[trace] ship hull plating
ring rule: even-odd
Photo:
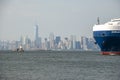
[[[101,52],[101,54],[106,55],[120,55],[120,51],[117,52],[113,51],[109,52],[111,51],[106,52],[108,51],[104,52]]]
[[[120,30],[115,30],[113,31],[94,31],[93,34],[94,38],[96,42],[99,46],[101,50],[101,54],[106,55],[120,55]]]

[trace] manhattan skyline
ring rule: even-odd
[[[19,40],[20,36],[27,36],[27,35],[33,40],[35,40],[35,33],[36,25],[40,26],[39,27],[39,32],[38,30],[39,37],[45,38],[48,37],[51,32],[55,34],[54,35],[58,36],[67,37],[71,35],[82,36],[88,36],[92,37],[92,28],[97,22],[97,17],[101,18],[100,19],[100,23],[104,23],[114,18],[119,18],[120,16],[120,9],[119,11],[120,5],[119,6],[120,2],[119,0],[94,0],[90,1],[86,0],[0,0],[0,40]]]

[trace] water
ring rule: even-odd
[[[109,56],[101,55],[97,52],[89,52],[71,51],[65,51],[61,52],[57,51],[41,51],[37,52],[26,52],[22,53],[10,52],[0,52],[0,80],[120,80],[120,56]]]

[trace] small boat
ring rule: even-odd
[[[17,52],[24,52],[24,50],[21,45],[18,49],[17,47]]]

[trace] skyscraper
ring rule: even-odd
[[[36,25],[35,38],[35,46],[36,48],[40,48],[41,44],[41,38],[39,37],[38,30],[38,24]]]
[[[49,37],[50,45],[50,49],[54,49],[54,34],[52,33],[50,33]]]
[[[61,37],[60,36],[56,36],[55,43],[57,46],[61,40]]]
[[[38,25],[36,25],[36,30],[35,39],[37,42],[38,38]]]
[[[75,49],[76,45],[75,42],[76,44],[76,36],[75,35],[71,35],[70,37],[71,45],[71,49]]]

